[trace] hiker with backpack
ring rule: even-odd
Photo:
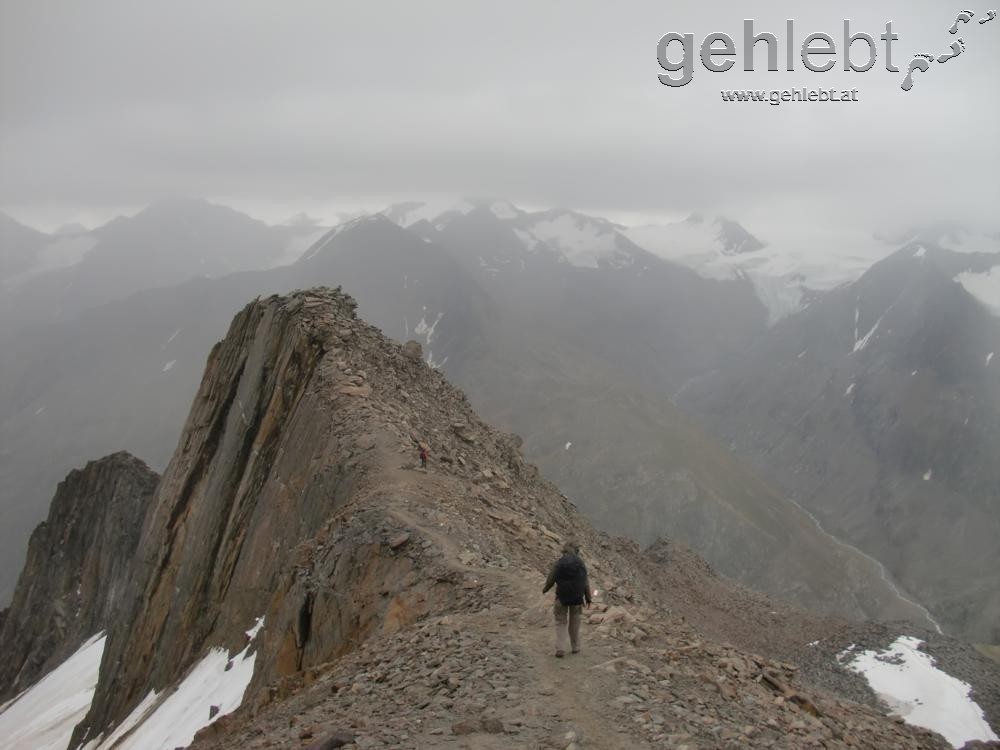
[[[580,652],[580,624],[584,602],[589,607],[592,595],[586,567],[579,555],[579,547],[575,542],[567,541],[562,547],[562,555],[553,565],[543,590],[543,595],[556,585],[556,597],[554,605],[554,615],[556,630],[556,646],[555,657],[562,658],[565,654],[568,639],[572,654]]]

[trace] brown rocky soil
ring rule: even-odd
[[[295,675],[276,689],[276,699],[253,717],[235,715],[206,730],[193,747],[218,750],[277,747],[324,747],[324,740],[337,735],[354,737],[350,748],[441,748],[866,747],[893,748],[946,747],[939,738],[892,722],[873,710],[801,686],[796,667],[712,642],[679,617],[659,615],[634,591],[622,558],[604,560],[601,551],[622,543],[576,528],[574,536],[592,543],[592,582],[603,594],[587,614],[582,653],[562,659],[554,658],[549,595],[541,595],[543,562],[555,553],[557,538],[496,506],[486,493],[473,503],[456,489],[453,477],[409,469],[386,471],[387,515],[399,525],[385,529],[387,547],[400,556],[415,549],[445,568],[468,595],[454,612],[431,615],[399,630],[392,624],[342,660]],[[675,565],[714,580],[704,564],[687,552]],[[389,466],[404,459],[389,455]]]

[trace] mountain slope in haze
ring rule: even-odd
[[[25,271],[35,263],[39,251],[50,238],[43,233],[19,223],[7,214],[0,212],[0,283],[4,282],[9,278]]]
[[[806,512],[781,495],[666,400],[632,386],[586,353],[528,335],[519,336],[515,346],[495,346],[487,359],[475,362],[459,375],[474,404],[498,424],[525,437],[525,450],[599,528],[648,544],[664,534],[686,542],[729,578],[816,610],[852,616],[910,620],[931,627],[924,610],[900,594],[886,579],[877,564],[822,532]]]
[[[439,373],[356,318],[350,298],[323,290],[257,301],[240,312],[211,356],[180,440],[144,520],[125,603],[108,633],[96,692],[86,719],[76,727],[71,747],[252,747],[328,741],[335,729],[359,746],[454,747],[457,742],[534,746],[562,736],[562,748],[582,739],[601,748],[723,743],[743,747],[826,747],[943,748],[941,737],[882,716],[873,697],[830,658],[808,676],[782,660],[815,638],[836,638],[846,624],[780,606],[715,577],[695,556],[667,543],[643,554],[634,543],[599,535],[520,454],[516,438],[485,426]],[[551,657],[550,597],[540,594],[543,576],[565,537],[580,541],[600,597],[588,620],[583,652],[569,665]],[[202,681],[241,679],[237,700],[219,710],[217,693],[198,691]],[[413,467],[416,441],[429,443],[434,461],[427,473]],[[767,631],[767,653],[754,653],[741,644]],[[685,612],[714,630],[709,637],[684,621]],[[819,687],[822,672],[838,694]],[[564,679],[571,664],[578,679]]]
[[[874,555],[952,631],[983,642],[1000,641],[1000,586],[994,572],[1000,564],[1000,478],[995,459],[1000,446],[1000,380],[992,355],[1000,350],[1000,321],[959,282],[988,277],[1000,264],[1000,256],[990,253],[956,253],[927,241],[907,246],[875,266],[856,283],[830,293],[802,313],[779,323],[751,354],[684,390],[681,404],[703,418],[821,519],[826,527]]]
[[[121,217],[90,232],[74,232],[49,239],[37,249],[31,263],[21,268],[19,273],[1,276],[0,305],[4,318],[0,334],[25,326],[73,318],[87,309],[121,299],[141,290],[173,285],[197,277],[217,277],[241,271],[269,268],[293,262],[324,230],[314,226],[281,226],[271,227],[234,210],[202,200],[176,198],[158,201],[131,217]],[[16,243],[0,230],[0,251],[4,256],[16,249]]]
[[[672,392],[685,381],[713,366],[724,353],[736,351],[765,329],[765,311],[748,282],[735,280],[721,282],[702,278],[689,269],[656,257],[632,243],[612,222],[561,209],[527,214],[497,203],[446,213],[432,222],[415,223],[410,229],[446,248],[504,308],[508,325],[521,332],[543,327],[555,341],[586,350],[615,368],[621,376],[655,392]]]
[[[58,487],[46,521],[39,525],[31,536],[27,558],[11,603],[0,626],[0,652],[5,656],[0,665],[0,704],[22,691],[66,659],[90,637],[108,628],[119,613],[146,509],[159,477],[140,461],[122,452],[88,464],[85,468],[71,472]]]

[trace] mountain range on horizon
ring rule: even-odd
[[[323,220],[300,212],[269,228],[270,238],[228,256],[212,250],[210,242],[236,242],[239,231],[252,234],[250,217],[201,198],[172,197],[158,200],[132,216],[121,216],[89,231],[80,224],[67,224],[48,235],[18,222],[0,210],[0,238],[5,249],[4,266],[0,268],[0,281],[8,290],[22,285],[39,274],[76,265],[110,227],[128,225],[138,216],[137,233],[152,232],[156,215],[207,219],[208,230],[228,213],[230,225],[215,236],[201,237],[198,225],[192,225],[188,239],[199,238],[181,251],[190,256],[176,259],[192,275],[214,276],[235,271],[286,265],[297,260],[326,229],[362,217],[380,213],[406,229],[425,221],[434,225],[485,206],[503,220],[522,219],[538,221],[545,217],[573,216],[590,227],[581,233],[570,225],[545,227],[569,263],[591,265],[604,254],[597,236],[611,231],[626,236],[637,245],[663,259],[688,266],[704,276],[723,280],[743,277],[751,279],[763,304],[767,307],[771,324],[807,305],[817,294],[856,280],[868,268],[908,242],[925,240],[959,252],[1000,252],[1000,230],[968,229],[950,222],[929,223],[902,231],[855,233],[829,238],[817,232],[794,240],[779,234],[778,241],[758,238],[736,220],[694,212],[685,219],[665,223],[625,225],[566,209],[525,210],[504,199],[412,200],[365,212],[335,212],[338,218],[324,226]],[[969,280],[969,291],[995,307],[997,295],[980,280]],[[95,256],[128,262],[128,235],[117,242],[123,249],[102,249]],[[178,279],[169,273],[150,271],[148,281],[135,284],[140,289],[147,283],[161,285]],[[62,244],[56,240],[83,237],[88,240]],[[157,256],[163,254],[156,248],[145,249]],[[246,226],[240,227],[236,216],[242,216]]]

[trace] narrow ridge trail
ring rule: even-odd
[[[455,623],[468,630],[488,633],[501,639],[512,652],[522,652],[530,672],[519,676],[527,704],[531,705],[540,720],[549,726],[554,739],[562,736],[568,747],[585,746],[607,748],[647,746],[640,739],[614,731],[615,722],[608,709],[615,696],[604,672],[594,670],[620,657],[609,642],[589,632],[585,617],[581,630],[582,652],[559,659],[554,656],[553,595],[540,593],[545,579],[541,572],[469,565],[461,562],[461,546],[409,506],[395,504],[388,510],[404,525],[434,542],[444,555],[446,564],[489,586],[495,593],[495,603],[486,611],[452,616]],[[414,483],[434,486],[433,474],[403,469],[394,478],[400,496],[414,498]],[[510,747],[509,739],[487,735],[472,744],[462,745],[469,748]]]

